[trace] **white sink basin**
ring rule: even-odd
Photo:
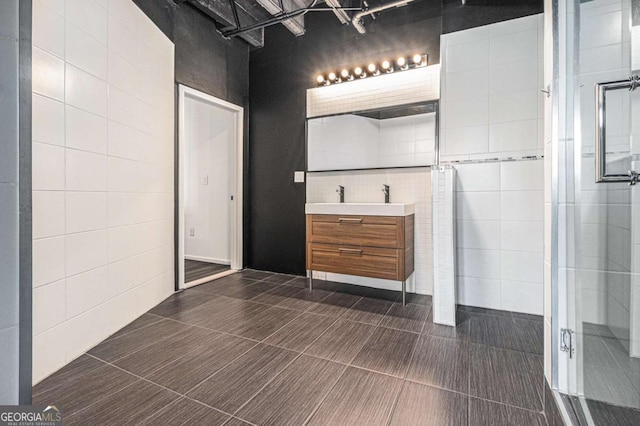
[[[415,204],[393,203],[388,204],[380,203],[307,203],[305,206],[305,213],[310,214],[352,215],[387,216],[407,216],[415,213]]]

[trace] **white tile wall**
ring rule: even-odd
[[[358,111],[436,100],[440,98],[440,64],[424,67],[347,82],[309,89],[307,91],[307,118]]]
[[[384,202],[384,195],[382,191],[382,184],[390,185],[391,202],[415,203],[415,274],[407,281],[407,291],[422,294],[432,294],[433,284],[431,226],[431,187],[430,168],[420,168],[359,171],[307,173],[306,198],[308,203],[323,203],[339,201],[335,191],[339,184],[345,187],[345,202]],[[400,282],[333,274],[327,274],[327,278],[337,281],[388,289],[401,290]],[[317,276],[322,279],[322,274]]]
[[[456,198],[457,234],[457,269],[458,303],[475,306],[536,314],[542,314],[543,298],[542,286],[543,276],[543,160],[456,164],[458,179]],[[529,297],[518,297],[524,293]]]
[[[539,91],[542,86],[543,52],[543,20],[541,14],[443,35],[441,39],[442,73],[441,98],[441,160],[446,162],[472,159],[503,158],[542,155],[542,135],[537,135],[543,126],[544,112]]]
[[[33,166],[34,382],[38,382],[156,304],[173,291],[173,128],[174,46],[130,0],[34,1],[33,107]]]

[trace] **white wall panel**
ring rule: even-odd
[[[34,2],[34,19],[43,25],[34,25],[33,89],[34,93],[33,131],[34,233],[34,382],[38,382],[127,324],[173,291],[173,149],[174,46],[131,1],[58,0]]]

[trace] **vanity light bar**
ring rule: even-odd
[[[389,74],[398,71],[404,71],[410,69],[427,66],[428,62],[428,58],[427,54],[415,54],[407,56],[399,56],[394,62],[386,58],[378,63],[373,62],[363,66],[358,66],[351,68],[343,68],[339,71],[333,71],[317,75],[316,80],[317,86],[324,86],[376,76],[384,74]]]

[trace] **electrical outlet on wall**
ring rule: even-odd
[[[209,176],[207,175],[205,175],[202,180],[202,185],[208,185],[209,181]]]
[[[294,171],[294,183],[304,183],[305,179],[305,172],[303,171]]]
[[[189,236],[194,237],[195,235],[195,228],[191,227],[193,228],[189,228]]]

